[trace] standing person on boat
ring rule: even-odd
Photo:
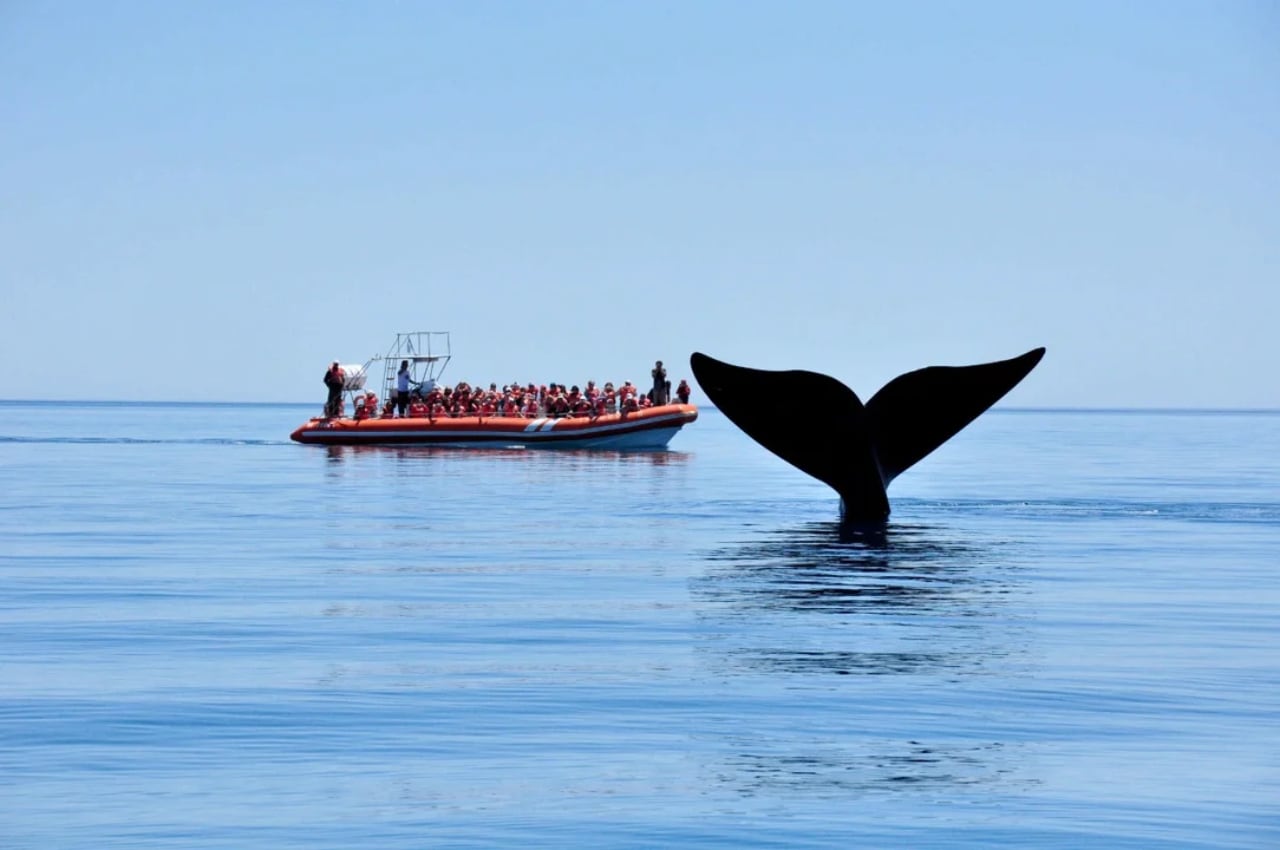
[[[676,395],[680,404],[688,404],[691,392],[691,389],[686,380],[682,379],[676,390]]]
[[[658,406],[667,404],[669,395],[670,386],[667,380],[667,373],[661,360],[657,360],[654,369],[650,371],[654,381],[652,390],[650,394],[650,398],[654,406]]]
[[[396,405],[399,416],[404,419],[409,402],[409,386],[411,378],[408,360],[402,360],[396,379]]]
[[[336,359],[324,376],[324,382],[328,389],[328,395],[324,410],[325,416],[330,418],[338,416],[341,408],[342,394],[345,382],[345,373]]]

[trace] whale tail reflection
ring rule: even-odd
[[[1046,350],[1041,347],[1007,360],[960,367],[933,366],[906,373],[885,384],[865,405],[849,387],[828,375],[804,370],[772,371],[732,365],[696,351],[689,360],[697,381],[717,408],[742,430],[773,453],[838,491],[844,523],[882,523],[891,513],[886,490],[891,481],[949,439],[1011,390],[1039,363]],[[762,403],[762,399],[790,399],[793,412],[784,415]]]

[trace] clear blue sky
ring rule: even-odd
[[[334,356],[353,363],[385,351],[398,330],[451,330],[450,380],[642,381],[657,357],[683,378],[694,349],[749,366],[828,371],[867,398],[888,379],[916,367],[997,360],[1045,344],[1049,356],[1004,403],[1021,406],[1280,407],[1280,5],[1273,2],[992,3],[720,2],[0,2],[0,337],[6,398],[322,401],[321,371]]]

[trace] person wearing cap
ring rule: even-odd
[[[570,407],[568,400],[563,392],[558,389],[554,395],[549,397],[547,404],[547,409],[548,415],[557,418],[563,417],[569,413]]]
[[[340,365],[339,361],[335,360],[324,376],[324,382],[329,391],[325,407],[325,416],[330,418],[338,416],[341,410],[342,394],[345,383],[345,374]]]

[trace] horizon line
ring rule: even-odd
[[[1210,406],[1205,407],[1133,406],[1066,406],[1060,405],[992,407],[989,412],[1028,413],[1245,413],[1280,414],[1280,407],[1232,407]],[[322,403],[311,401],[255,401],[124,399],[18,399],[0,398],[0,405],[30,405],[45,404],[107,406],[111,405],[160,406],[213,406],[230,407],[234,406],[283,407],[323,407]],[[719,410],[713,404],[694,405],[700,409]]]

